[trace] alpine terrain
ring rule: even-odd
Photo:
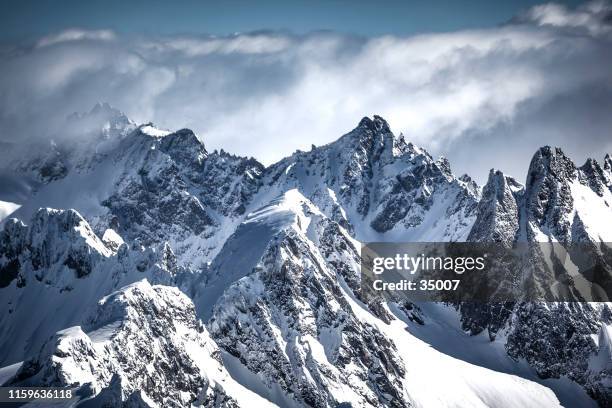
[[[91,112],[68,117],[65,134],[44,146],[3,148],[0,199],[0,385],[70,387],[76,395],[70,406],[181,407],[497,407],[612,406],[612,302],[511,302],[491,304],[416,303],[365,298],[360,291],[360,245],[365,242],[494,242],[507,246],[520,241],[591,245],[594,257],[610,260],[612,236],[612,158],[576,165],[558,148],[545,146],[534,153],[525,184],[495,169],[482,188],[467,175],[456,176],[445,158],[438,159],[392,132],[382,117],[363,118],[355,128],[331,144],[297,152],[267,168],[254,159],[206,149],[201,139],[187,128],[172,132],[134,123],[108,104],[98,104]]]

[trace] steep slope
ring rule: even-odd
[[[99,235],[109,228],[114,229],[126,240],[149,246],[168,241],[181,263],[200,267],[212,257],[230,233],[244,211],[245,204],[257,188],[263,167],[254,160],[232,156],[223,152],[208,153],[202,144],[190,130],[181,130],[171,134],[144,124],[123,138],[115,141],[115,147],[85,166],[74,170],[61,179],[46,184],[13,215],[26,220],[41,207],[74,208],[85,217]]]
[[[322,214],[311,202],[294,189],[251,216],[260,223],[276,227],[266,247],[259,248],[260,258],[250,255],[249,266],[238,261],[245,269],[240,278],[234,277],[218,300],[211,300],[205,289],[200,295],[206,302],[195,303],[204,308],[214,304],[208,326],[214,339],[227,354],[224,359],[229,366],[238,366],[241,371],[248,369],[251,377],[258,378],[258,392],[284,406],[304,406],[325,407],[345,404],[355,406],[454,406],[459,399],[474,406],[556,406],[558,402],[552,392],[530,382],[460,362],[430,349],[406,331],[407,315],[400,310],[392,312],[383,303],[365,304],[359,300],[359,246],[342,227]],[[431,389],[431,384],[439,383],[441,373],[446,373],[449,386]],[[230,271],[232,263],[228,262],[223,271]],[[468,377],[459,374],[469,372]]]
[[[187,297],[175,288],[163,286],[151,286],[145,279],[102,298],[88,316],[77,326],[62,330],[51,336],[36,355],[25,362],[8,384],[15,386],[33,385],[42,386],[71,387],[81,402],[79,406],[87,407],[133,405],[151,407],[182,407],[191,404],[207,407],[271,406],[272,405],[235,382],[223,368],[217,348],[204,327],[196,320],[193,306]]]
[[[452,174],[448,163],[444,158],[436,161],[425,151],[392,134],[385,120],[375,115],[373,119],[363,118],[355,129],[331,144],[313,149],[309,152],[298,152],[268,169],[264,183],[277,193],[296,187],[330,218],[354,233],[356,238],[363,241],[420,240],[464,240],[473,224],[479,191],[471,182],[455,178]]]
[[[27,226],[15,219],[9,220],[0,233],[0,297],[2,304],[0,311],[0,365],[4,366],[19,361],[39,348],[52,333],[71,326],[80,321],[87,308],[92,306],[102,297],[120,287],[145,277],[156,283],[171,283],[179,270],[176,266],[176,261],[169,247],[163,245],[157,249],[121,244],[120,238],[110,230],[105,234],[105,242],[97,236],[86,221],[74,210],[40,209]]]
[[[537,152],[531,162],[527,178],[526,198],[527,230],[527,240],[541,241],[550,239],[564,243],[586,241],[612,242],[612,206],[612,193],[607,175],[595,160],[589,158],[583,167],[577,168],[571,160],[558,148],[544,147]]]
[[[205,365],[226,373],[215,353],[213,341],[193,323],[192,311],[207,324],[230,375],[251,391],[279,405],[328,407],[351,403],[357,406],[455,406],[457,401],[470,406],[554,406],[572,400],[558,390],[581,386],[605,407],[610,390],[609,344],[610,306],[605,304],[548,303],[459,306],[458,320],[467,342],[485,332],[509,362],[499,365],[486,358],[489,348],[482,346],[467,356],[437,345],[445,335],[435,330],[447,321],[436,310],[374,300],[365,303],[360,291],[359,243],[371,241],[453,241],[498,242],[504,244],[545,242],[590,244],[589,253],[605,261],[611,229],[612,161],[607,155],[602,167],[592,159],[579,169],[559,149],[541,148],[533,158],[525,187],[499,171],[492,171],[482,191],[468,176],[454,177],[446,159],[435,160],[425,151],[392,134],[386,122],[378,116],[362,119],[356,128],[333,143],[295,154],[266,169],[254,160],[208,150],[190,129],[170,132],[121,120],[77,149],[66,151],[60,142],[50,151],[50,177],[42,177],[38,167],[22,171],[39,182],[33,193],[14,214],[31,223],[4,219],[0,240],[0,298],[7,305],[0,313],[0,367],[27,359],[19,377],[40,385],[57,373],[82,387],[94,389],[91,402],[183,405],[188,401],[234,405],[230,388],[240,386],[200,368],[200,348],[208,349]],[[176,290],[127,285],[145,278],[152,283],[177,286],[194,300],[195,310]],[[151,343],[158,347],[159,358],[125,353]],[[182,375],[180,385],[169,379],[166,365],[176,364]],[[154,380],[165,385],[162,390],[148,385],[143,393],[134,393],[135,385]],[[156,374],[145,373],[149,357],[159,364]],[[83,352],[92,353],[93,368],[85,367]],[[72,357],[55,365],[57,350]],[[167,324],[174,319],[189,328],[184,330]],[[540,378],[517,368],[530,365]],[[507,373],[538,380],[545,387]],[[38,210],[49,206],[77,211]],[[0,369],[0,373],[12,373],[16,366]],[[120,319],[108,310],[122,310]],[[129,328],[142,325],[143,334]]]
[[[612,198],[608,173],[592,158],[579,168],[558,148],[543,147],[533,156],[524,189],[513,180],[499,172],[491,172],[488,183],[483,189],[483,198],[479,204],[478,217],[468,239],[478,242],[499,242],[506,246],[521,242],[531,243],[536,254],[549,253],[554,256],[554,245],[567,248],[571,257],[587,257],[604,265],[602,276],[571,275],[570,279],[578,285],[596,279],[608,293],[612,279],[611,259],[609,254],[612,225]],[[461,304],[460,309],[463,328],[475,335],[486,329],[490,338],[500,337],[509,356],[516,360],[525,359],[541,378],[558,378],[565,376],[583,385],[590,395],[605,407],[611,404],[610,371],[588,363],[593,356],[601,354],[601,345],[596,340],[610,323],[612,303],[525,303],[519,302],[496,305]],[[537,275],[534,283],[544,291],[552,288],[557,277],[549,275]],[[572,252],[571,248],[579,248],[579,253]]]
[[[466,240],[473,242],[498,242],[505,245],[510,245],[516,241],[518,237],[520,224],[520,208],[524,193],[524,187],[511,177],[504,175],[501,171],[491,169],[488,180],[482,191],[482,196],[477,207],[477,218]]]

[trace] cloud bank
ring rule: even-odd
[[[389,36],[366,38],[323,32],[301,36],[276,32],[259,32],[220,37],[200,36],[126,37],[108,30],[90,31],[73,29],[39,39],[35,44],[4,45],[0,50],[0,141],[23,141],[34,138],[45,140],[60,131],[64,118],[71,113],[86,111],[98,101],[107,101],[138,122],[153,121],[157,126],[170,129],[189,127],[197,133],[209,149],[220,148],[238,154],[252,156],[268,164],[299,149],[331,142],[355,126],[361,117],[378,113],[388,120],[393,130],[434,153],[448,156],[456,172],[467,172],[482,181],[492,166],[523,178],[534,150],[545,143],[561,146],[578,160],[612,151],[612,5],[597,1],[572,10],[553,3],[535,7],[498,28],[403,37]]]

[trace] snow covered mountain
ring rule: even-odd
[[[207,149],[191,130],[163,131],[150,124],[138,126],[107,105],[98,105],[91,113],[71,118],[88,131],[80,144],[58,140],[45,161],[24,155],[3,169],[13,177],[31,180],[31,191],[9,217],[0,221],[0,368],[0,383],[67,386],[77,390],[82,406],[267,406],[460,406],[529,407],[612,405],[612,303],[417,304],[364,299],[360,291],[360,242],[459,241],[512,243],[525,242],[591,243],[595,255],[608,262],[612,237],[612,161],[608,155],[601,166],[593,159],[578,168],[558,149],[543,147],[533,157],[525,186],[495,169],[482,189],[467,176],[455,177],[446,158],[434,159],[426,151],[394,135],[381,117],[363,118],[356,128],[331,144],[296,153],[267,168],[254,160]]]
[[[48,339],[38,352],[23,363],[8,385],[28,385],[72,387],[84,406],[117,406],[123,403],[133,406],[185,406],[191,403],[208,407],[245,405],[252,403],[262,406],[272,406],[267,401],[234,381],[223,367],[218,349],[199,320],[189,299],[177,289],[166,286],[152,286],[144,279],[102,298],[80,324],[59,331]]]

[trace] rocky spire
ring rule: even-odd
[[[527,177],[525,203],[528,223],[563,243],[570,239],[571,213],[573,206],[573,199],[570,184],[577,179],[577,170],[575,165],[563,152],[560,148],[553,148],[547,145],[538,150],[531,161]],[[531,232],[533,238],[537,235],[537,231],[533,230]]]
[[[487,184],[483,187],[482,196],[477,208],[477,217],[473,227],[468,238],[469,241],[482,242],[499,242],[510,246],[515,240],[518,233],[520,222],[520,206],[524,191],[524,187],[513,178],[505,175],[500,170],[490,169]]]

